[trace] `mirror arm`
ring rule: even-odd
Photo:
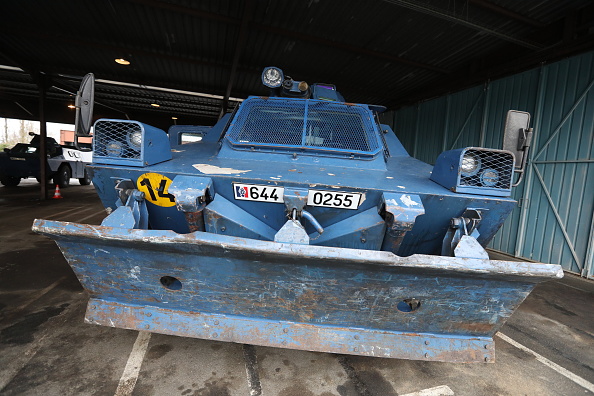
[[[521,128],[518,140],[517,150],[524,152],[522,156],[522,161],[520,169],[515,169],[515,173],[519,173],[519,177],[516,182],[512,184],[512,187],[517,187],[521,183],[527,163],[533,132],[533,128],[526,128],[528,129]]]
[[[515,170],[514,176],[517,172],[519,175],[519,177],[517,181],[510,186],[515,187],[516,187],[522,182],[524,173],[524,172],[523,168],[522,170]]]

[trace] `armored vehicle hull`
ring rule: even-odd
[[[89,167],[95,186],[109,214],[99,226],[36,220],[32,229],[54,239],[90,296],[85,321],[96,324],[199,338],[307,350],[382,357],[457,362],[494,362],[494,335],[539,282],[564,276],[559,265],[490,260],[484,249],[517,203],[509,198],[515,158],[507,151],[470,147],[441,154],[434,168],[410,157],[389,127],[378,122],[377,107],[344,102],[331,85],[309,86],[284,79],[285,97],[250,97],[233,114],[224,116],[214,127],[173,126],[168,134],[144,124],[126,120],[100,120],[95,123],[93,164]],[[262,78],[266,85],[283,74],[266,69]],[[196,143],[182,144],[184,134],[199,136]]]

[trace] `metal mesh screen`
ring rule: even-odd
[[[136,159],[141,159],[141,149],[131,147],[129,143],[129,136],[133,133],[142,133],[142,128],[138,123],[132,122],[116,121],[100,120],[95,123],[94,129],[93,148],[95,157]]]
[[[462,161],[467,161],[467,167],[468,171],[464,172],[464,162],[460,176],[460,186],[487,187],[501,189],[510,189],[512,180],[514,159],[512,154],[507,152],[473,149],[469,149],[464,154]],[[476,169],[471,169],[476,165]]]
[[[238,113],[235,123],[228,136],[237,143],[250,143],[272,145],[283,145],[300,146],[302,142],[302,138],[305,113],[305,107],[296,105],[289,101],[266,100],[256,99],[244,104]]]
[[[370,110],[360,105],[323,101],[268,98],[251,98],[244,102],[227,136],[233,144],[256,146],[284,146],[288,148],[310,149],[323,149],[335,151],[354,152],[370,154],[377,152],[380,146],[377,137],[377,133]]]

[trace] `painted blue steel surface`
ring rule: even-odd
[[[447,188],[456,192],[483,195],[507,197],[511,196],[511,185],[512,181],[510,175],[515,166],[510,152],[509,154],[510,160],[507,164],[503,164],[504,161],[493,161],[500,163],[497,168],[499,179],[493,187],[483,185],[479,185],[479,181],[473,181],[468,177],[464,178],[463,174],[460,170],[464,155],[468,152],[480,152],[488,155],[488,152],[483,151],[479,148],[470,147],[462,149],[449,150],[440,154],[433,169],[430,179]],[[492,168],[479,162],[477,173],[482,172]],[[493,152],[493,156],[499,156],[506,155],[507,153]]]
[[[364,333],[382,331],[401,333],[401,337],[418,339],[419,335],[426,334],[456,338],[491,337],[524,299],[537,282],[563,276],[559,266],[419,255],[403,258],[388,252],[276,243],[198,232],[182,235],[170,231],[125,229],[36,220],[34,230],[54,238],[70,262],[80,281],[93,298],[116,302],[125,306],[135,305],[170,310],[175,315],[229,315],[239,319],[228,331],[240,331],[245,321],[252,323],[271,345],[283,346],[284,339],[267,332],[266,323],[282,321],[317,326],[344,327]],[[395,306],[406,297],[421,300],[421,307],[412,313],[401,313]],[[169,290],[160,283],[163,276],[175,277],[183,284],[180,291]],[[331,340],[318,340],[319,344],[309,340],[301,349],[324,350],[324,346]],[[152,321],[152,331],[173,332],[177,330]],[[444,354],[432,360],[447,360],[449,344],[436,345]],[[140,322],[129,320],[124,327],[140,328]],[[111,311],[111,318],[124,321],[126,317]],[[483,360],[483,352],[480,348],[474,351]],[[201,332],[195,331],[193,336],[204,336]],[[91,309],[87,317],[95,317]],[[380,351],[386,344],[379,343]]]
[[[250,97],[233,116],[224,116],[199,142],[180,145],[179,134],[193,129],[171,128],[172,147],[166,139],[157,147],[173,159],[144,166],[109,157],[89,167],[94,183],[104,205],[116,210],[99,226],[36,220],[34,230],[54,238],[92,299],[86,320],[93,323],[197,337],[339,353],[446,361],[492,361],[492,337],[538,282],[563,276],[559,266],[536,263],[497,262],[484,258],[484,249],[515,205],[510,198],[456,192],[431,180],[432,166],[410,157],[389,127],[379,124],[371,106],[327,101]],[[481,213],[477,230],[457,252],[465,257],[439,257],[452,218],[458,218],[472,208]],[[237,182],[284,190],[285,199],[272,202],[245,200],[235,194]],[[358,206],[345,208],[317,206],[306,198],[316,193],[358,194]],[[473,126],[477,100],[453,141],[462,141],[463,133]],[[145,139],[143,164],[159,158]],[[141,187],[151,188],[143,201],[129,199],[124,207],[120,201],[127,195],[138,198]],[[159,188],[146,187],[150,176]],[[159,201],[154,194],[176,200]],[[416,151],[421,134],[414,134]],[[211,332],[210,321],[221,329]]]
[[[323,100],[337,101],[344,102],[344,99],[340,93],[336,89],[333,85],[325,84],[313,84],[311,88],[312,88],[312,96],[314,99]]]
[[[234,200],[232,183],[237,182],[275,186],[296,186],[307,189],[359,192],[365,193],[365,199],[357,211],[318,207],[306,207],[325,228],[369,209],[377,207],[384,191],[400,195],[418,194],[423,201],[427,215],[418,217],[413,230],[407,234],[398,254],[410,255],[415,253],[438,254],[441,249],[441,241],[452,217],[459,217],[468,207],[484,209],[484,219],[479,226],[481,237],[478,241],[485,246],[493,236],[501,223],[515,205],[514,201],[507,199],[454,193],[430,180],[431,166],[411,158],[402,156],[388,159],[386,171],[375,171],[357,168],[358,162],[335,158],[330,160],[351,165],[352,168],[303,163],[302,156],[287,164],[283,154],[267,154],[270,162],[222,159],[206,154],[208,146],[199,151],[189,149],[203,143],[196,143],[179,153],[174,153],[176,160],[154,165],[151,170],[173,179],[179,174],[211,177],[217,195],[212,204],[214,209],[224,200],[245,212],[248,217],[254,217],[277,232],[286,220],[285,208],[283,204]],[[100,180],[95,185],[105,205],[113,206],[117,198],[112,186],[118,177],[136,180],[146,169],[99,167],[92,165],[94,179]],[[155,221],[159,222],[159,228],[177,230],[180,221],[185,225],[182,214],[175,207],[161,208],[148,202],[148,207],[151,225]],[[194,166],[203,164],[246,172],[234,174],[206,174],[199,171]],[[228,228],[223,233],[220,227],[208,229],[212,232],[231,234]],[[305,229],[311,234],[316,231],[308,224]],[[106,179],[108,186],[103,184]]]
[[[136,121],[112,119],[98,119],[94,125],[93,154],[93,162],[99,164],[122,165],[143,167],[172,159],[169,147],[169,139],[167,135],[164,131],[146,124]],[[128,133],[131,127],[141,130],[141,146],[134,154],[130,148]],[[121,147],[121,153],[115,155],[110,153],[106,147],[111,143],[115,143]]]
[[[206,196],[214,196],[215,192],[211,178],[205,177],[178,175],[173,180],[169,188],[168,192],[174,195],[177,209],[183,212],[194,212],[202,210],[206,205]]]
[[[445,140],[442,150],[449,149],[458,134],[457,147],[475,145],[493,148],[501,147],[506,112],[511,109],[532,113],[535,132],[529,164],[522,185],[512,190],[512,197],[520,203],[506,220],[490,246],[501,251],[535,260],[562,264],[565,269],[580,274],[588,263],[587,273],[591,273],[592,260],[588,261],[594,250],[594,229],[591,225],[594,217],[594,126],[594,89],[591,85],[594,80],[594,51],[456,93],[383,115],[382,119],[391,126],[413,156],[432,162],[441,147],[434,137],[443,136]],[[467,126],[460,128],[468,118]]]
[[[344,354],[433,361],[442,361],[463,363],[474,362],[493,362],[495,357],[494,343],[491,337],[477,337],[442,335],[427,333],[419,333],[415,336],[403,332],[369,329],[314,325],[288,321],[247,318],[229,315],[188,312],[144,305],[121,303],[98,299],[90,299],[85,319],[86,323],[122,328],[213,340],[277,347]]]
[[[184,134],[199,136],[205,138],[211,130],[213,128],[209,126],[185,125],[172,125],[167,132],[169,139],[170,146],[173,147],[182,145],[182,139]]]
[[[389,153],[391,157],[402,156],[410,156],[402,144],[398,139],[389,125],[385,124],[381,124],[382,130],[384,133],[384,139],[386,143]]]
[[[32,177],[39,177],[40,168],[39,157],[37,154],[21,154],[17,155],[4,152],[0,152],[0,176],[6,176],[22,178]],[[49,164],[47,164],[47,169],[50,170]]]
[[[300,151],[320,151],[330,154],[348,156],[374,156],[382,149],[378,137],[378,130],[371,113],[366,105],[308,99],[251,97],[244,101],[231,123],[226,139],[236,148],[244,147],[250,149]]]

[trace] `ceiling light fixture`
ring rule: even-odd
[[[130,65],[130,61],[127,60],[123,58],[117,58],[116,57],[115,62],[121,65]]]
[[[156,103],[151,103],[151,106],[156,107],[160,107],[160,105]]]
[[[173,120],[177,120],[179,118],[177,117],[171,117]]]
[[[76,109],[76,106],[73,104],[69,104],[67,107],[70,109]]]

